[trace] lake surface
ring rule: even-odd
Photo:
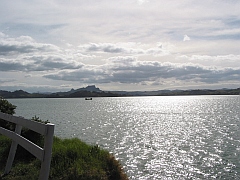
[[[16,111],[16,115],[30,118],[36,115],[43,120],[48,120],[56,125],[55,130],[55,135],[64,138],[77,137],[91,144],[97,144],[101,147],[110,151],[119,159],[130,179],[240,179],[240,96],[171,96],[169,97],[128,97],[106,98],[97,98],[87,101],[82,98],[72,99],[9,99],[10,102],[17,106]]]

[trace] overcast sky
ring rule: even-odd
[[[0,90],[11,90],[21,89],[32,92],[66,91],[75,88],[85,87],[89,85],[95,85],[103,90],[150,90],[173,89],[201,89],[236,88],[240,87],[240,0],[171,0],[167,1],[159,0],[73,0],[69,1],[63,0],[19,0],[15,1],[1,0],[0,7]]]

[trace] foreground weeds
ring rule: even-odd
[[[87,179],[96,180],[100,179],[107,180],[124,180],[128,179],[122,168],[121,164],[107,151],[101,149],[97,146],[88,145],[80,140],[76,138],[72,139],[61,139],[54,136],[54,141],[53,145],[51,166],[49,179],[56,180],[61,179],[65,180]],[[25,150],[19,146],[17,152],[11,172],[6,176],[1,178],[4,180],[18,180],[25,179],[32,180],[38,179],[41,164],[39,160],[34,157],[30,155],[26,156],[27,152],[23,152],[27,150]],[[3,173],[11,143],[11,140],[1,135],[0,136],[0,173]]]

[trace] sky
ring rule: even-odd
[[[234,0],[171,0],[167,1],[159,0],[123,0],[119,1],[107,0],[30,0],[21,0],[15,1],[1,0],[0,7],[0,90],[12,91],[21,89],[30,92],[45,92],[68,91],[72,88],[76,89],[90,85],[95,85],[103,90],[147,91],[169,89],[207,89],[240,88],[240,0]]]

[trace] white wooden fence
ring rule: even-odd
[[[2,127],[0,127],[0,134],[2,134],[12,139],[13,140],[11,146],[9,154],[4,173],[4,175],[8,174],[10,172],[15,155],[17,147],[18,144],[25,148],[27,150],[41,161],[41,168],[39,176],[39,180],[47,180],[49,176],[50,167],[52,150],[53,139],[54,131],[54,124],[48,123],[46,124],[40,123],[36,121],[25,119],[21,117],[18,117],[7,114],[0,112],[0,119],[2,119],[6,121],[11,122],[16,124],[15,131],[15,132],[6,129]],[[44,147],[42,148],[27,139],[22,136],[21,135],[21,131],[22,127],[25,127],[34,131],[44,136]]]

